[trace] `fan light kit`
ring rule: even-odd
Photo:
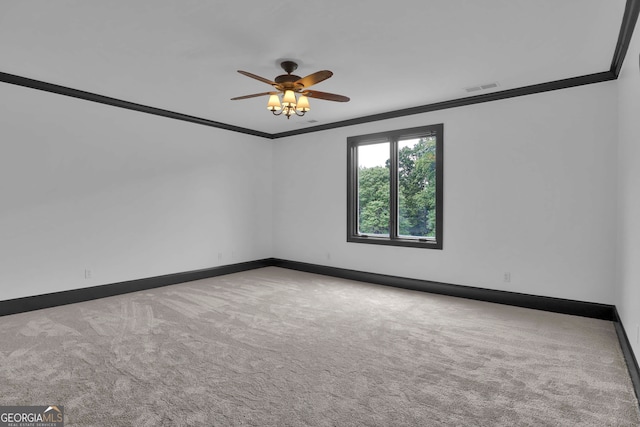
[[[339,102],[347,102],[351,99],[345,96],[324,92],[308,90],[309,87],[330,78],[333,74],[330,70],[325,70],[319,71],[302,78],[291,73],[297,69],[298,65],[292,61],[283,61],[280,66],[287,73],[276,77],[273,81],[242,70],[238,70],[239,73],[251,78],[261,81],[270,85],[277,89],[277,92],[266,92],[248,95],[233,98],[230,100],[238,100],[269,95],[269,99],[267,105],[267,109],[277,116],[284,114],[289,119],[292,115],[303,116],[310,110],[309,98],[313,98]]]

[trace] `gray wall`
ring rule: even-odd
[[[386,274],[494,289],[613,304],[615,268],[616,140],[617,123],[615,82],[598,84],[435,112],[278,140],[274,146],[274,250],[277,257],[294,260]],[[444,198],[444,251],[346,243],[346,140],[348,136],[436,123],[444,123],[445,147]],[[511,283],[503,283],[504,272],[511,272]]]
[[[272,141],[0,83],[0,253],[0,300],[192,270],[268,257],[272,255],[271,237]],[[85,269],[91,270],[92,278],[85,279]]]
[[[638,60],[640,49],[640,30],[636,28],[618,83],[619,113],[619,135],[618,170],[619,174],[618,237],[618,271],[619,294],[616,304],[630,340],[633,346],[636,357],[640,356],[640,120],[640,74]]]

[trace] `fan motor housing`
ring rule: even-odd
[[[293,83],[301,79],[301,77],[296,75],[290,74],[284,74],[276,77],[275,80],[276,83]]]

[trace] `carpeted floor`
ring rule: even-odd
[[[77,304],[0,317],[0,405],[64,405],[66,426],[535,426],[640,426],[638,403],[611,322],[493,304],[367,284],[272,267]]]

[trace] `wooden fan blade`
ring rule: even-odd
[[[231,100],[237,100],[246,99],[250,98],[257,97],[274,94],[277,94],[277,92],[265,92],[261,93],[253,94],[231,98]]]
[[[328,70],[322,70],[304,77],[298,80],[293,84],[297,85],[301,85],[305,88],[309,87],[327,79],[331,77],[334,74]]]
[[[341,102],[348,102],[351,98],[341,95],[324,92],[316,91],[305,91],[304,94],[308,97],[332,101]]]
[[[255,79],[273,86],[274,86],[278,85],[276,83],[270,80],[251,73],[241,70],[237,70],[238,72],[239,73],[251,78]]]

